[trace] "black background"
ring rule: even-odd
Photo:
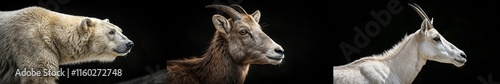
[[[283,63],[277,66],[269,65],[252,65],[245,82],[249,84],[264,84],[275,83],[279,84],[294,83],[330,84],[333,80],[332,73],[333,66],[343,65],[348,63],[339,46],[342,41],[354,46],[354,37],[357,33],[352,29],[357,26],[363,29],[367,22],[376,21],[370,13],[370,11],[378,12],[387,9],[389,0],[375,1],[371,0],[367,1],[354,0],[346,1],[280,1],[258,0],[185,0],[161,2],[151,1],[130,1],[106,2],[95,0],[70,0],[66,3],[56,2],[59,0],[39,0],[37,1],[21,1],[5,3],[0,3],[0,7],[2,11],[18,9],[29,6],[42,6],[52,10],[68,14],[110,19],[112,23],[121,27],[124,34],[136,44],[129,55],[125,57],[118,57],[114,62],[106,63],[85,63],[74,65],[64,65],[60,68],[103,69],[122,69],[123,75],[119,77],[60,77],[59,83],[114,83],[128,80],[149,74],[165,68],[166,60],[182,59],[201,55],[208,46],[215,30],[211,21],[211,17],[218,12],[213,9],[203,7],[210,4],[224,4],[237,3],[245,8],[247,12],[252,13],[256,10],[260,10],[262,16],[260,22],[264,32],[285,49],[285,59]],[[498,53],[499,42],[498,33],[493,29],[498,29],[500,6],[495,2],[471,1],[460,0],[456,1],[414,1],[400,0],[399,7],[403,7],[403,11],[397,14],[391,14],[391,20],[386,27],[381,27],[378,35],[371,37],[368,46],[360,48],[361,52],[348,56],[353,60],[363,57],[381,53],[390,48],[402,39],[404,35],[412,33],[419,29],[422,21],[415,11],[406,4],[413,1],[421,6],[430,17],[434,17],[434,27],[449,41],[462,50],[468,55],[467,62],[463,67],[458,68],[450,64],[428,61],[414,81],[413,84],[471,83],[476,84],[486,82],[500,82],[500,69],[495,68],[499,66],[495,59]],[[37,2],[47,3],[53,1],[60,7],[46,6]],[[489,80],[488,75],[493,79]]]

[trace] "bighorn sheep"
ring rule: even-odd
[[[258,10],[251,14],[247,14],[243,8],[238,5],[232,5],[228,6],[222,5],[209,5],[205,8],[214,8],[222,11],[229,15],[231,19],[226,19],[223,15],[215,14],[212,18],[216,31],[209,47],[202,57],[183,60],[171,60],[167,62],[167,82],[171,84],[240,84],[244,83],[250,64],[269,64],[278,65],[284,58],[284,51],[282,47],[276,43],[260,29],[262,28],[258,23],[261,15]]]
[[[333,73],[333,82],[339,84],[407,84],[411,84],[421,69],[425,64],[427,60],[437,61],[437,62],[453,64],[457,67],[460,67],[464,65],[466,61],[466,56],[464,52],[456,47],[451,43],[449,42],[433,27],[432,22],[425,13],[418,5],[414,4],[409,4],[420,16],[423,20],[422,24],[420,29],[413,33],[404,37],[401,42],[397,44],[391,49],[387,51],[380,55],[376,55],[362,58],[345,65],[338,66],[334,66]]]

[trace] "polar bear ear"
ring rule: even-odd
[[[109,19],[104,19],[105,22],[110,22]]]
[[[95,25],[92,21],[92,20],[88,18],[83,18],[85,19],[82,19],[79,25],[79,29],[83,30],[84,31],[88,31],[90,27],[93,27]]]

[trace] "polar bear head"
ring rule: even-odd
[[[79,23],[76,29],[79,41],[76,42],[76,50],[78,55],[73,56],[73,61],[65,61],[68,63],[78,63],[88,61],[112,62],[117,56],[124,56],[128,54],[131,50],[134,45],[134,43],[125,36],[122,32],[121,28],[113,24],[107,19],[101,20],[102,19],[84,17]]]

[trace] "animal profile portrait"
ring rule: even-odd
[[[38,83],[45,84],[55,84],[55,83],[59,76],[16,76],[16,71],[26,69],[36,71],[50,70],[51,71],[59,71],[59,65],[75,64],[95,61],[102,62],[112,62],[116,57],[127,55],[135,44],[123,34],[121,28],[113,24],[107,19],[100,19],[92,17],[73,15],[56,12],[40,7],[33,6],[17,10],[7,11],[0,11],[0,61],[0,83],[5,84],[19,84],[17,83],[28,84]]]
[[[423,20],[419,29],[413,33],[404,37],[401,41],[385,52],[381,54],[365,57],[359,59],[347,64],[333,67],[333,80],[334,84],[411,84],[425,64],[427,60],[436,61],[442,63],[452,64],[458,67],[463,66],[466,62],[466,55],[464,52],[448,41],[434,28],[433,23],[433,19],[429,18],[426,14],[421,7],[416,4],[409,4],[418,14]]]
[[[240,5],[233,4],[228,6],[224,5],[209,5],[205,8],[214,8],[227,14],[229,18],[224,17],[223,15],[217,14],[213,15],[212,19],[213,25],[216,30],[208,48],[202,56],[188,59],[176,60],[171,60],[167,62],[167,82],[173,84],[243,84],[251,64],[267,64],[276,65],[281,63],[284,59],[284,50],[280,45],[276,43],[267,35],[262,31],[262,27],[258,23],[261,17],[261,13],[258,10],[249,15]]]

